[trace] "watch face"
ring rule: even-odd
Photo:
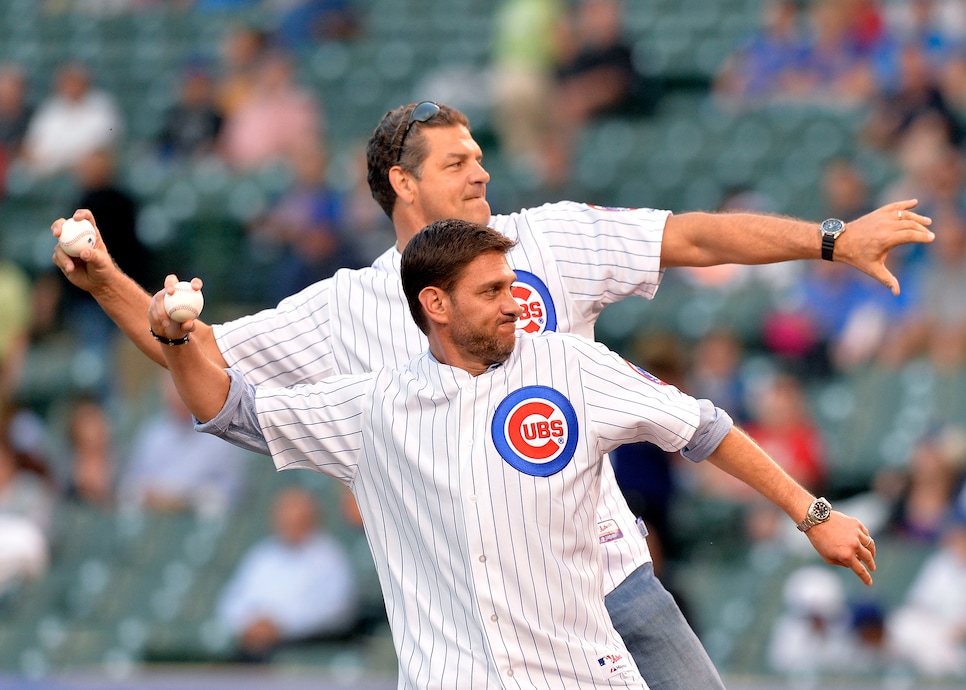
[[[844,228],[844,222],[838,219],[831,218],[822,222],[821,227],[822,234],[832,235],[836,235],[842,232]]]
[[[831,507],[826,501],[816,501],[813,505],[811,512],[816,519],[820,521],[824,521],[828,519],[831,513]]]

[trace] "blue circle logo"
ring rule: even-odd
[[[491,426],[491,432],[494,443],[501,456],[506,462],[519,471],[532,476],[548,477],[562,470],[573,458],[578,440],[578,421],[573,405],[565,396],[555,389],[544,386],[528,386],[510,393],[497,407]]]
[[[517,328],[527,333],[541,333],[547,331],[555,331],[557,327],[557,322],[554,304],[549,290],[544,282],[534,274],[521,270],[515,270],[517,278],[511,288],[511,293],[523,311],[517,323]]]

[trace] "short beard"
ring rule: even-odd
[[[465,327],[462,319],[456,318],[451,333],[454,344],[467,354],[488,365],[505,362],[515,349],[516,341],[516,332],[509,338],[474,332],[470,329]]]

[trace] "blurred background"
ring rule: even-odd
[[[823,565],[787,518],[718,474],[646,445],[624,447],[614,458],[622,490],[649,525],[656,566],[732,688],[962,688],[966,682],[966,467],[966,1],[946,0],[6,0],[0,11],[0,688],[393,688],[395,661],[375,574],[353,501],[334,481],[313,473],[275,473],[269,462],[195,433],[163,376],[124,339],[94,303],[52,270],[51,222],[91,208],[117,264],[153,293],[167,273],[204,278],[208,322],[255,312],[344,266],[363,267],[393,242],[392,227],[368,194],[363,150],[381,115],[397,105],[431,98],[467,113],[492,177],[487,195],[496,214],[559,199],[673,210],[744,210],[851,221],[885,202],[914,197],[934,221],[935,243],[893,251],[888,264],[902,284],[900,297],[848,267],[819,261],[775,266],[669,270],[655,301],[626,300],[603,311],[597,337],[682,390],[720,403],[799,481],[868,524],[879,548],[874,587],[864,588],[850,572]]]

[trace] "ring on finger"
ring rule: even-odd
[[[903,215],[902,210],[897,210],[897,216],[899,220],[902,220]]]
[[[874,539],[870,536],[872,535],[867,535],[869,538],[868,542],[863,545],[866,548],[870,547],[874,543]]]

